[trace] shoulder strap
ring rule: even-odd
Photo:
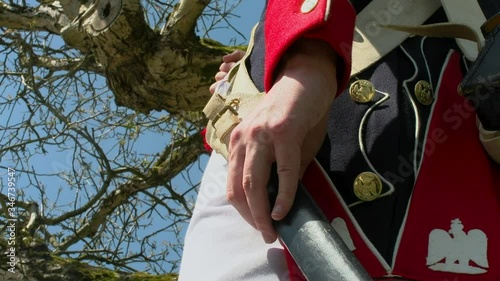
[[[410,34],[383,28],[384,25],[404,25],[417,26],[423,24],[442,4],[437,0],[402,0],[398,1],[378,0],[373,0],[357,15],[352,52],[352,67],[351,76],[355,76],[387,54],[402,43]]]
[[[476,34],[476,38],[471,40],[467,38],[457,37],[457,43],[463,53],[470,61],[474,61],[477,57],[479,50],[484,44],[484,37],[480,31],[481,25],[485,23],[486,19],[477,0],[467,0],[463,1],[451,0],[441,0],[444,9],[450,23],[464,26],[464,29],[472,29]]]
[[[447,22],[448,23],[440,23],[417,26],[409,26],[401,25],[397,26],[389,25],[384,27],[386,28],[420,36],[438,37],[449,38],[456,38],[460,48],[468,59],[472,61],[476,58],[478,53],[484,44],[484,37],[481,33],[467,25]]]
[[[475,60],[481,47],[484,43],[484,38],[480,31],[480,27],[486,20],[477,0],[458,1],[454,0],[403,0],[399,1],[373,0],[357,17],[355,35],[353,45],[353,66],[351,76],[356,75],[377,61],[398,46],[411,34],[423,36],[457,38],[457,43],[466,57],[471,61]],[[450,22],[428,25],[421,25],[442,5]]]

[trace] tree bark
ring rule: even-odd
[[[196,111],[202,109],[209,97],[208,86],[212,83],[214,70],[220,63],[220,56],[222,52],[204,47],[194,35],[193,29],[195,25],[176,27],[185,23],[181,21],[175,22],[168,26],[164,35],[153,31],[145,22],[139,0],[101,0],[97,4],[93,13],[87,18],[80,19],[81,27],[90,39],[92,53],[96,56],[96,60],[104,66],[104,73],[107,78],[110,88],[114,91],[117,104],[128,107],[140,112],[147,113],[152,110],[166,110],[172,113],[179,113],[185,111]],[[206,5],[201,5],[196,1],[182,1],[178,6],[177,11],[185,12],[185,6],[197,6],[195,20]],[[178,13],[174,12],[172,18],[178,17]]]

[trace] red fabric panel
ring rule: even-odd
[[[478,138],[475,113],[464,98],[458,95],[456,89],[462,77],[460,70],[460,56],[455,52],[451,57],[448,66],[444,71],[437,101],[428,133],[424,159],[412,196],[405,231],[402,237],[393,274],[403,276],[410,279],[434,281],[450,280],[471,281],[500,281],[500,207],[497,194],[500,185],[500,167],[488,159]],[[441,232],[442,239],[438,240],[441,245],[454,238],[455,243],[441,248],[451,253],[442,253],[447,256],[470,241],[470,237],[451,235],[451,220],[459,219],[463,225],[463,231],[466,236],[473,229],[483,231],[487,237],[487,254],[489,265],[485,274],[464,274],[435,271],[427,267],[426,262],[431,231],[436,230]],[[463,250],[458,256],[465,257],[480,247],[469,247],[469,250]],[[479,267],[467,258],[468,264],[475,268]]]

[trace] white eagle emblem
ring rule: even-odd
[[[485,233],[478,229],[472,229],[467,233],[463,231],[464,226],[458,218],[451,221],[450,230],[447,232],[441,229],[435,229],[430,232],[429,237],[428,253],[426,265],[431,269],[435,271],[439,271],[459,273],[470,274],[479,274],[487,272],[488,265],[487,254],[487,237]]]

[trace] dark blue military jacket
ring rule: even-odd
[[[420,101],[414,90],[418,83],[428,83],[431,89],[436,89],[444,65],[450,50],[459,50],[454,39],[440,39],[414,36],[409,38],[401,45],[375,64],[356,77],[352,77],[352,82],[362,79],[370,81],[377,88],[376,95],[371,102],[363,104],[352,102],[348,87],[343,94],[336,98],[331,109],[328,135],[317,158],[330,177],[366,235],[387,262],[391,260],[415,181],[418,168],[425,148],[421,147],[427,134],[425,124],[422,129],[416,128],[428,122],[432,107],[425,102]],[[391,194],[370,202],[362,202],[353,191],[353,183],[361,172],[376,169],[383,176],[381,194]],[[265,49],[264,24],[260,24],[256,32],[254,49],[247,66],[256,85],[260,91],[264,91],[263,70]],[[500,2],[479,0],[488,18],[500,10]],[[431,23],[447,21],[442,7],[426,23]],[[350,1],[359,13],[370,1],[363,0]],[[360,126],[364,126],[365,134],[362,139],[366,151],[360,150],[359,135]],[[469,63],[463,58],[462,68],[465,73]],[[363,120],[367,110],[372,110],[369,120]],[[369,109],[376,103],[384,99],[380,106]],[[264,13],[260,21],[265,22]]]

